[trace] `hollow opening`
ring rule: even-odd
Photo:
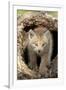
[[[55,58],[58,52],[58,32],[56,31],[51,31],[51,32],[53,39],[53,49],[51,59],[52,60]],[[24,51],[24,54],[23,55],[25,63],[28,65],[29,61],[28,52],[28,48],[26,47]],[[41,61],[41,57],[37,55],[37,65],[39,66]]]

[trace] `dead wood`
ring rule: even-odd
[[[37,72],[32,70],[25,64],[24,59],[22,56],[23,54],[23,49],[26,47],[27,43],[26,38],[27,40],[27,35],[26,30],[28,32],[31,27],[32,29],[41,25],[42,26],[47,28],[48,30],[53,31],[57,31],[58,29],[58,25],[57,21],[58,23],[57,19],[54,19],[51,15],[51,17],[44,13],[40,12],[34,12],[36,13],[32,12],[29,12],[31,13],[27,13],[21,16],[18,16],[17,19],[17,79],[34,79],[32,78],[36,79],[34,78],[40,78],[40,76]],[[56,67],[55,64],[54,64],[56,60],[57,62],[57,58],[55,58],[52,63],[51,66],[52,67],[51,70],[51,76],[49,74],[49,78],[50,77],[56,77],[57,71],[56,72],[57,66]]]

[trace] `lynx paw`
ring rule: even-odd
[[[29,64],[29,68],[33,70],[38,72],[38,66],[36,65]]]
[[[47,78],[49,74],[48,70],[49,69],[45,68],[41,70],[39,70],[39,72],[41,75],[41,77]]]

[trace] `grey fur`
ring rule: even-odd
[[[47,74],[48,71],[47,66],[50,65],[51,59],[52,50],[53,42],[52,43],[53,39],[52,41],[52,36],[49,30],[47,30],[44,35],[45,35],[46,39],[47,37],[48,42],[46,46],[43,51],[43,53],[44,54],[40,55],[41,59],[41,62],[39,68],[39,73],[44,76],[44,74],[47,78],[48,74],[47,76],[48,72]],[[28,51],[30,63],[29,63],[31,68],[34,69],[38,68],[37,67],[36,53],[34,51],[30,44],[29,38],[28,40]],[[32,30],[32,32],[33,32],[33,31]]]

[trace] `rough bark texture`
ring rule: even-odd
[[[31,13],[27,13],[21,16],[17,16],[17,79],[31,79],[35,78],[33,79],[37,78],[41,78],[41,77],[38,72],[34,71],[29,68],[27,64],[25,64],[23,56],[23,51],[27,44],[27,40],[26,42],[27,37],[27,33],[29,30],[41,25],[42,26],[46,27],[48,30],[53,31],[57,31],[58,30],[58,26],[57,23],[58,25],[57,21],[58,23],[57,19],[55,19],[51,16],[48,15],[43,12],[37,12],[33,13],[35,12],[29,12]],[[57,77],[57,58],[56,56],[54,60],[52,60],[51,67],[47,69],[49,70],[48,77],[49,78],[54,77],[52,78]]]

